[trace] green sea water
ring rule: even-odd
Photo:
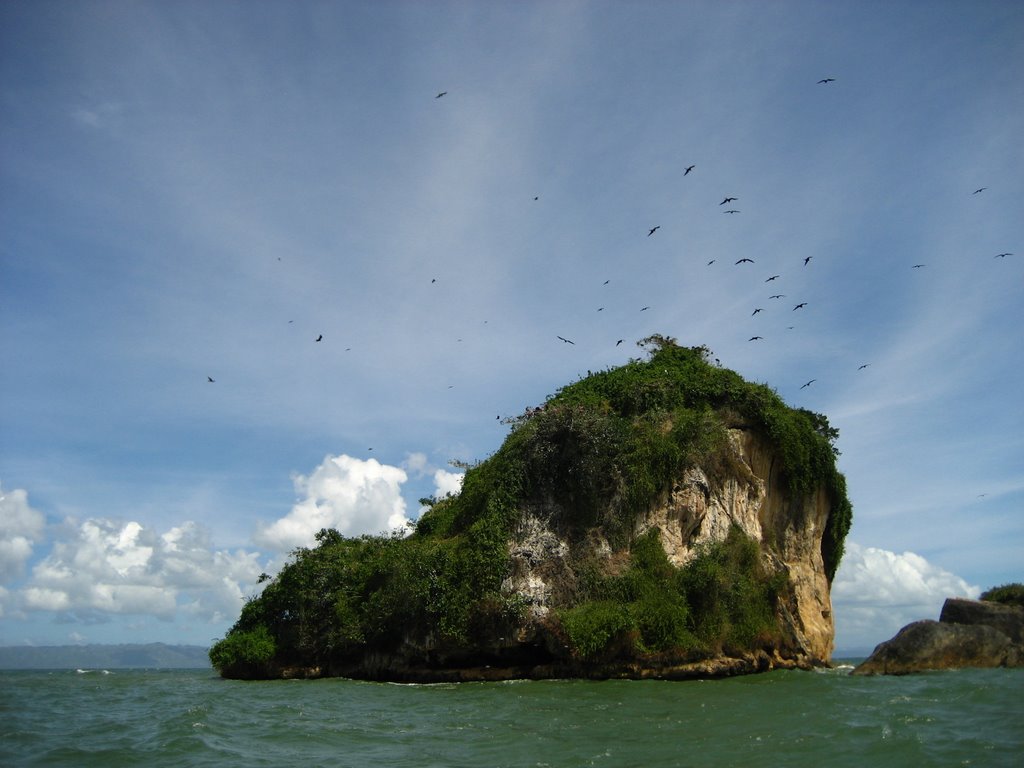
[[[413,686],[341,680],[246,682],[220,680],[211,670],[0,671],[0,765],[7,766],[408,766],[523,766],[645,766],[1005,766],[1024,766],[1024,670],[964,670],[903,677],[851,677],[842,669],[813,672],[781,672],[717,681],[531,681]]]

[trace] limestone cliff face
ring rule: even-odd
[[[749,429],[730,429],[730,469],[695,466],[685,471],[665,498],[636,520],[634,533],[641,534],[652,528],[659,528],[662,545],[671,563],[683,567],[705,541],[723,541],[734,524],[760,544],[768,571],[787,575],[790,589],[778,608],[785,637],[782,646],[773,650],[777,667],[785,660],[809,664],[828,663],[833,649],[834,633],[829,583],[822,555],[822,537],[830,512],[829,495],[823,487],[806,497],[794,498],[787,493],[780,477],[781,461],[768,444]],[[511,573],[502,586],[504,593],[518,595],[527,605],[528,622],[520,629],[519,640],[528,639],[576,584],[570,560],[580,556],[558,525],[558,508],[542,504],[525,511],[510,543]],[[586,555],[604,560],[612,573],[628,558],[628,553],[615,552],[598,527],[588,534]]]

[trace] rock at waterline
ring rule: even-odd
[[[945,602],[939,621],[925,620],[914,622],[904,627],[891,639],[878,645],[871,656],[850,673],[856,675],[874,675],[879,674],[900,675],[928,671],[968,667],[983,668],[1024,666],[1024,645],[1019,640],[1024,623],[1024,609],[992,603],[950,598]]]

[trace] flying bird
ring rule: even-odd
[[[608,280],[604,281],[603,285],[608,285],[610,281],[611,280]]]
[[[738,198],[732,197],[727,197],[723,199],[723,201],[718,205],[724,205],[724,204],[738,200]]]
[[[734,263],[737,265],[745,262],[750,263],[755,263],[752,259],[744,257]]]
[[[867,364],[863,364],[858,367],[858,370],[862,370],[867,368],[868,366],[869,368],[870,363],[865,363]]]
[[[646,306],[640,309],[641,312],[649,310],[651,308],[648,306]]]
[[[747,341],[763,340],[763,337],[759,336],[753,336]]]
[[[809,256],[804,258],[804,265],[806,266],[813,257],[814,256]]]
[[[827,84],[832,82],[836,82],[834,78],[825,78],[820,80],[819,80],[817,84]]]
[[[800,387],[800,389],[802,389],[808,387],[813,383],[817,380],[816,379],[812,379],[807,382]]]
[[[712,259],[707,262],[708,267],[717,261],[714,259]]]
[[[1014,255],[1015,254],[1009,252],[1006,252],[998,254],[993,258],[1005,258],[1005,257]]]
[[[435,99],[439,99],[447,94],[447,91],[442,91],[444,92],[439,92],[435,97]]]
[[[768,282],[774,281],[780,277],[780,275],[773,275],[765,280],[766,284]]]
[[[972,194],[977,194],[983,191],[987,190],[987,187],[983,187],[975,190]]]
[[[777,295],[772,295],[768,298],[773,299],[780,299],[786,296],[782,294],[775,294]]]
[[[740,212],[742,212],[736,209],[732,209],[724,211],[724,213],[729,214],[735,214]]]
[[[314,340],[317,342],[321,342],[323,338],[322,334],[321,334]]]
[[[794,311],[801,308],[806,306],[808,302],[803,302],[798,304],[793,308],[793,312]]]
[[[923,268],[921,267],[927,266],[924,264],[916,264],[911,267],[914,269]]]
[[[622,344],[624,340],[623,339],[619,339],[616,343],[616,347],[617,346]]]
[[[650,229],[647,236],[649,237],[654,234],[654,232],[660,229],[660,225],[657,225]]]
[[[686,168],[684,172],[684,176],[688,175],[695,167],[695,165],[691,165]]]
[[[207,377],[208,383],[214,383],[215,381],[212,377],[208,376]]]
[[[566,338],[560,336],[556,336],[556,338],[557,338],[565,343],[574,345],[574,342]]]
[[[762,311],[763,311],[763,308],[755,308],[751,316],[753,316]]]

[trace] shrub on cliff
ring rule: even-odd
[[[1018,583],[1011,583],[988,589],[980,595],[980,600],[1024,607],[1024,584]]]
[[[231,632],[223,639],[215,643],[210,649],[209,658],[213,667],[223,672],[229,671],[236,677],[259,677],[276,654],[276,645],[267,628],[261,625],[249,630]]]

